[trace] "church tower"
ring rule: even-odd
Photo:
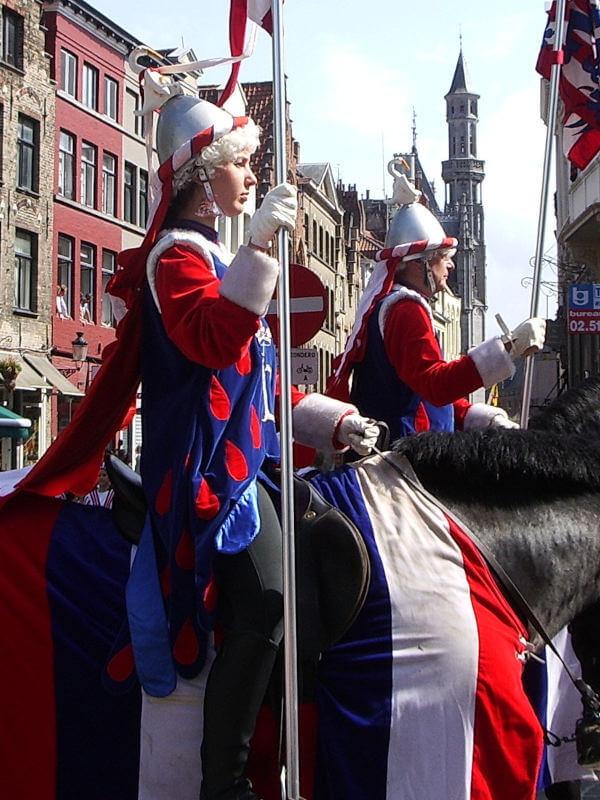
[[[484,162],[477,157],[478,95],[471,90],[461,44],[460,53],[449,92],[445,95],[448,130],[448,160],[442,162],[442,177],[445,184],[445,203],[441,222],[447,234],[455,236],[459,242],[455,260],[456,268],[449,279],[452,288],[462,299],[461,335],[463,352],[484,340],[485,332],[486,286],[485,275],[486,265],[484,227],[484,215],[481,194],[481,185],[484,178]]]

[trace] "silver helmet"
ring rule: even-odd
[[[394,179],[391,203],[400,206],[390,223],[385,242],[385,249],[401,246],[406,251],[401,258],[402,262],[420,258],[422,253],[438,249],[447,237],[436,217],[419,201],[423,193],[413,184],[414,162],[412,167],[402,156],[396,155],[388,164],[388,172]],[[410,245],[420,244],[413,250]]]
[[[397,211],[390,222],[385,242],[386,248],[426,241],[431,243],[431,247],[425,246],[422,252],[407,256],[402,260],[410,260],[422,257],[422,253],[431,250],[439,249],[441,242],[446,239],[446,235],[438,220],[420,201],[401,206]]]
[[[156,140],[159,161],[161,165],[183,145],[188,142],[197,134],[206,130],[212,129],[214,133],[213,139],[219,138],[232,130],[234,124],[232,115],[228,112],[205,100],[189,95],[179,94],[169,98],[161,108],[157,127]]]

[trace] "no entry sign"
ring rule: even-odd
[[[327,291],[317,274],[303,265],[290,264],[290,275],[291,347],[298,347],[306,343],[320,330],[327,313]],[[279,326],[277,314],[277,290],[274,297],[269,306],[266,318],[276,343],[279,344]]]

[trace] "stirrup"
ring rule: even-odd
[[[575,734],[577,754],[578,765],[594,769],[600,767],[600,714],[589,710],[585,710],[582,718],[577,721]]]

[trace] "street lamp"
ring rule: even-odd
[[[77,337],[72,342],[72,359],[80,365],[87,360],[88,343],[83,336],[83,332],[77,332]]]

